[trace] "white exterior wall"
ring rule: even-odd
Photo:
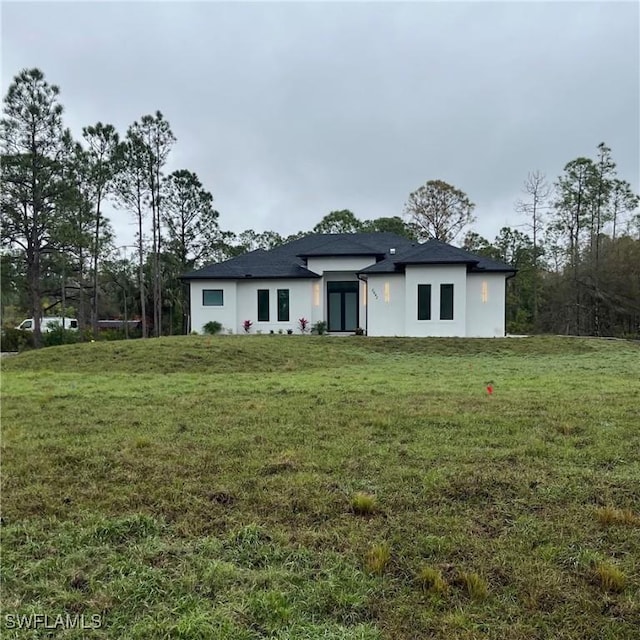
[[[505,335],[505,273],[467,273],[465,265],[406,266],[406,274],[368,274],[366,283],[360,282],[359,294],[360,308],[359,323],[370,336],[436,336],[501,337]],[[244,281],[220,280],[194,280],[190,281],[192,330],[202,333],[204,324],[213,320],[221,322],[224,332],[230,329],[235,333],[244,333],[242,322],[247,319],[253,322],[251,333],[292,329],[295,333],[299,332],[298,319],[305,316],[309,321],[309,329],[314,323],[326,319],[326,282],[334,280],[358,280],[354,272],[370,264],[358,258],[322,258],[324,265],[315,264],[315,272],[321,266],[325,276],[321,279],[266,280],[252,279]],[[431,284],[431,321],[417,321],[417,284]],[[454,319],[449,321],[440,319],[440,284],[454,284]],[[277,322],[277,289],[290,289],[290,318],[288,322]],[[270,322],[257,322],[257,289],[269,289]],[[223,289],[224,306],[202,306],[202,292],[206,289]],[[340,271],[336,267],[352,266],[353,270]]]
[[[326,320],[324,316],[326,288],[322,279],[316,279],[311,282],[311,309],[310,316],[304,316],[311,319],[311,326],[320,321]]]
[[[466,336],[466,293],[467,271],[466,265],[407,265],[405,276],[405,335],[419,337],[423,336],[462,337]],[[440,284],[454,284],[453,320],[440,320]],[[418,320],[418,284],[431,284],[431,320]]]
[[[236,324],[236,281],[226,280],[190,280],[191,318],[191,330],[203,334],[203,325],[210,321],[219,321],[223,326],[223,333],[228,329],[232,329],[234,333],[237,332]],[[223,289],[223,306],[206,306],[202,305],[203,298],[202,291],[208,289]]]
[[[355,277],[355,273],[375,263],[376,261],[375,256],[347,257],[310,257],[307,261],[307,269],[322,276],[325,271],[344,271],[351,272]]]
[[[303,317],[310,321],[308,327],[309,331],[313,323],[312,289],[317,280],[304,279],[282,280],[262,280],[252,279],[239,281],[237,287],[237,313],[235,333],[244,333],[243,322],[248,319],[252,322],[251,333],[283,330],[292,329],[295,333],[299,333],[299,325],[298,320]],[[277,289],[289,289],[289,321],[278,322],[277,317]],[[269,290],[269,322],[261,322],[257,320],[258,311],[257,292],[260,288]]]
[[[466,313],[467,337],[503,337],[505,333],[505,288],[506,275],[498,273],[469,273],[467,280],[467,298]]]
[[[368,274],[367,279],[368,284],[366,297],[367,309],[367,336],[405,336],[405,291],[404,276],[400,274]]]

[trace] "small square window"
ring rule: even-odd
[[[203,303],[202,301],[203,306],[223,306],[224,302],[223,289],[216,289],[214,290],[203,290]]]

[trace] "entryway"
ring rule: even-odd
[[[328,281],[327,286],[328,314],[328,332],[353,332],[358,326],[359,320],[358,281]]]

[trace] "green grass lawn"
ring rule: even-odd
[[[102,615],[100,629],[56,631],[64,638],[309,639],[632,639],[640,638],[640,348],[636,344],[583,339],[536,338],[480,340],[339,338],[279,336],[196,337],[72,345],[22,354],[2,361],[2,638],[46,638],[53,632],[10,630],[7,614]]]

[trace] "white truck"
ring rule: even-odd
[[[42,317],[40,328],[42,333],[49,332],[59,327],[69,330],[78,330],[78,322],[76,318],[56,317]],[[17,328],[23,330],[30,331],[34,330],[34,318],[29,318],[24,320],[23,320]]]

